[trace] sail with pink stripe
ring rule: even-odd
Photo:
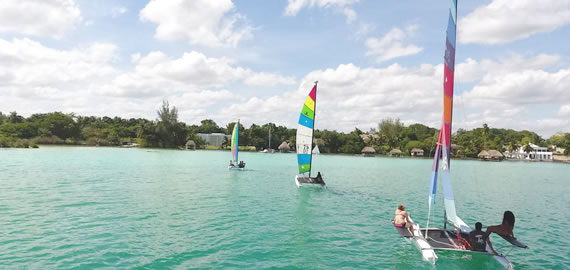
[[[456,214],[454,198],[451,184],[450,173],[451,141],[452,118],[453,104],[454,77],[455,57],[456,35],[457,0],[452,0],[449,15],[446,39],[446,48],[444,58],[443,98],[443,116],[442,123],[439,135],[434,158],[430,184],[428,221],[431,208],[435,202],[437,186],[437,181],[440,155],[442,160],[441,165],[441,172],[444,195],[444,202],[447,221],[454,225],[458,225],[462,223]]]
[[[309,172],[309,177],[310,177],[312,161],[312,147],[314,131],[316,100],[317,82],[314,86],[307,97],[301,111],[296,136],[296,145],[299,173]]]

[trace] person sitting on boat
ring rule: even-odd
[[[319,184],[324,185],[324,181],[323,180],[320,172],[319,171],[317,175],[314,179],[315,183]]]
[[[414,236],[413,227],[413,222],[410,220],[409,215],[405,210],[405,206],[401,203],[396,210],[395,213],[394,221],[393,222],[395,226],[402,228],[406,228],[411,232],[412,236]]]
[[[469,234],[470,241],[473,252],[474,251],[486,252],[486,243],[485,232],[482,231],[482,223],[478,221],[475,225],[475,230],[471,231]]]
[[[234,167],[234,165],[231,159],[229,162],[229,166],[232,167]]]
[[[486,240],[489,247],[495,255],[499,255],[494,249],[490,241],[490,234],[493,233],[499,234],[501,236],[506,237],[511,236],[509,237],[514,237],[513,229],[515,224],[515,218],[514,214],[510,211],[505,211],[504,214],[502,224],[488,227],[485,234]]]
[[[239,168],[244,168],[245,167],[245,163],[242,161],[240,161],[239,166]]]

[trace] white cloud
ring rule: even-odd
[[[294,78],[267,72],[258,72],[235,64],[231,59],[210,57],[194,50],[174,58],[162,52],[152,52],[145,55],[135,54],[131,57],[134,67],[130,72],[114,68],[117,50],[113,44],[97,43],[85,47],[68,50],[57,50],[28,39],[16,39],[9,41],[0,39],[0,99],[1,111],[16,111],[25,114],[54,111],[75,112],[82,115],[99,115],[155,118],[155,111],[163,98],[178,107],[182,120],[188,123],[207,118],[215,119],[221,125],[240,117],[247,124],[270,122],[295,127],[302,104],[314,81],[319,79],[317,128],[349,131],[356,127],[366,130],[377,125],[380,120],[387,117],[398,117],[407,123],[415,121],[435,127],[441,124],[443,64],[406,67],[396,64],[383,68],[366,68],[344,63],[334,68],[315,70],[307,73],[293,91],[283,91],[278,94],[262,93],[246,93],[242,90],[258,85],[269,86],[274,90],[291,88],[290,85],[298,83]],[[461,127],[471,129],[487,123],[493,127],[533,130],[544,136],[560,130],[569,131],[570,99],[570,68],[553,69],[561,64],[560,56],[543,54],[534,56],[511,55],[499,61],[469,59],[456,65],[456,89],[454,117],[454,130]]]
[[[356,127],[366,130],[377,125],[380,120],[388,117],[399,118],[409,124],[416,121],[437,128],[441,123],[443,65],[424,64],[414,68],[409,68],[394,64],[384,68],[362,68],[352,64],[343,64],[333,69],[317,70],[310,72],[305,76],[296,91],[291,91],[265,98],[253,97],[244,102],[237,102],[220,110],[217,120],[229,121],[238,116],[246,123],[276,122],[294,128],[303,102],[315,80],[319,80],[317,102],[317,128],[349,131]],[[456,94],[454,100],[454,130],[460,128],[473,129],[487,122],[491,127],[533,130],[546,137],[559,130],[570,130],[568,116],[570,112],[570,92],[564,90],[570,89],[570,69],[562,69],[552,72],[543,70],[558,65],[560,57],[556,55],[540,55],[529,57],[518,55],[512,55],[500,61],[470,59],[456,65],[456,78],[460,81],[468,82],[470,86],[460,83],[456,84]],[[556,113],[555,104],[566,104]],[[458,72],[468,67],[473,70],[466,72]],[[553,112],[549,112],[548,107],[553,107]],[[460,79],[466,75],[470,79]],[[230,113],[232,117],[225,118]]]
[[[366,23],[361,23],[358,25],[358,29],[356,32],[356,36],[359,37],[363,37],[365,36],[373,30],[375,29],[375,25],[374,24]]]
[[[106,43],[96,43],[86,48],[81,48],[65,51],[48,48],[35,41],[28,39],[15,39],[11,42],[6,40],[0,39],[0,60],[3,64],[0,67],[0,77],[2,78],[0,85],[27,88],[40,88],[48,86],[53,87],[57,85],[78,82],[88,79],[99,79],[113,74],[116,71],[108,63],[115,58],[116,46]]]
[[[366,41],[367,50],[366,55],[375,57],[378,62],[381,62],[400,57],[416,54],[422,51],[424,48],[413,45],[403,45],[403,41],[412,36],[417,29],[417,25],[410,25],[404,31],[399,28],[394,28],[383,37],[379,39],[377,38],[368,38]]]
[[[558,116],[563,117],[570,117],[570,102],[569,104],[563,105],[560,108],[558,112]]]
[[[245,17],[234,11],[234,5],[231,0],[220,0],[216,1],[204,0],[183,1],[173,0],[151,0],[140,13],[140,20],[154,22],[157,26],[155,37],[164,40],[175,40],[182,37],[187,39],[192,44],[196,44],[215,47],[236,47],[239,42],[252,36],[253,27],[248,24]]]
[[[570,1],[566,0],[543,0],[539,1],[529,0],[519,0],[515,1],[507,0],[493,0],[490,4],[479,8],[459,20],[458,33],[458,39],[462,43],[500,44],[522,39],[526,38],[537,33],[553,31],[555,29],[570,23]]]
[[[311,7],[328,8],[332,7],[342,12],[346,17],[347,23],[352,23],[356,19],[357,15],[354,9],[347,7],[351,5],[359,2],[359,0],[288,0],[288,4],[285,10],[285,15],[290,16],[294,16],[302,9],[306,7]]]
[[[152,52],[143,57],[138,54],[131,56],[132,61],[136,62],[135,71],[122,74],[116,77],[111,87],[104,89],[105,94],[124,96],[153,96],[162,95],[168,92],[193,91],[206,88],[217,88],[222,87],[230,82],[241,81],[249,85],[264,85],[269,86],[294,84],[296,80],[292,77],[285,77],[274,73],[256,72],[239,66],[234,67],[231,60],[224,58],[210,58],[199,52],[184,53],[181,58],[173,59],[162,52]]]
[[[529,69],[525,70],[514,70],[511,72],[503,74],[496,74],[491,71],[484,75],[483,79],[471,90],[464,94],[464,98],[472,103],[483,105],[485,103],[497,102],[501,104],[509,105],[514,104],[518,105],[527,104],[531,105],[542,104],[549,104],[561,102],[570,102],[570,73],[570,69],[562,69],[556,72],[550,73],[543,70],[536,70]]]
[[[64,34],[72,29],[82,20],[79,9],[73,0],[4,0],[0,2],[0,32],[7,32],[38,36],[46,36],[54,38],[61,38]]]
[[[518,71],[531,69],[532,70],[548,68],[559,62],[561,58],[559,55],[540,54],[533,57],[525,57],[524,55],[516,54],[512,54],[499,61],[497,61],[486,59],[478,61],[468,57],[464,62],[456,64],[456,75],[455,82],[469,82],[478,81],[491,70],[495,76],[500,76]]]
[[[213,111],[205,108],[241,98],[235,90],[236,84],[274,86],[295,84],[295,78],[285,77],[275,73],[257,72],[235,65],[229,59],[208,57],[198,52],[189,52],[176,59],[161,52],[152,52],[146,55],[134,54],[130,57],[134,65],[134,70],[128,72],[114,68],[114,62],[117,57],[117,49],[115,45],[106,43],[96,43],[86,47],[69,50],[57,50],[28,39],[15,39],[11,41],[0,39],[0,81],[0,108],[4,111],[16,111],[25,115],[36,113],[54,111],[74,112],[84,115],[119,115],[123,117],[146,117],[154,120],[156,109],[163,99],[171,100],[171,104],[178,106],[182,120],[190,122],[195,121],[193,117],[212,118]],[[231,84],[233,87],[232,91],[224,88]]]
[[[244,103],[235,104],[221,111],[220,115],[231,113],[238,115],[247,122],[281,121],[292,127],[296,121],[304,100],[315,80],[319,80],[317,102],[317,128],[322,129],[350,130],[357,126],[367,128],[375,126],[382,118],[404,116],[416,111],[436,111],[436,106],[441,98],[439,89],[441,85],[442,65],[424,65],[418,68],[406,68],[396,64],[383,69],[369,68],[361,68],[352,64],[344,64],[334,69],[318,70],[308,73],[297,90],[270,97],[265,99],[253,98]]]
[[[124,14],[128,11],[126,7],[118,6],[116,6],[111,9],[111,16],[114,18],[116,18]]]
[[[351,23],[356,19],[357,15],[355,11],[353,9],[345,7],[343,10],[343,12],[346,17],[346,19],[347,23]]]

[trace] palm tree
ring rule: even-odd
[[[528,145],[525,145],[524,150],[527,154],[531,152],[532,150],[533,152],[532,146],[531,148],[530,144],[526,144]]]

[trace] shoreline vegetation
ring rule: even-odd
[[[124,145],[151,148],[183,148],[189,140],[193,141],[198,149],[212,150],[229,148],[230,142],[226,137],[220,146],[209,146],[197,133],[217,133],[230,134],[236,122],[229,123],[223,128],[210,119],[202,120],[199,125],[188,125],[179,121],[177,108],[164,101],[158,111],[156,120],[137,118],[79,116],[73,113],[66,114],[58,112],[34,114],[26,118],[14,112],[7,114],[0,113],[0,148],[36,148],[40,145],[116,146]],[[398,119],[382,119],[377,127],[367,131],[356,129],[348,133],[326,130],[315,130],[315,142],[322,153],[359,154],[366,145],[372,147],[378,155],[388,155],[393,148],[400,150],[403,156],[410,156],[412,149],[422,149],[427,157],[434,153],[439,130],[418,123],[406,126]],[[533,131],[492,128],[485,124],[481,127],[470,130],[459,129],[451,136],[454,144],[453,154],[458,158],[477,158],[477,154],[484,150],[512,151],[531,143],[546,147],[555,146],[566,149],[561,159],[566,159],[570,146],[570,133],[559,132],[546,140]],[[248,129],[240,124],[240,149],[255,151],[266,149],[269,144],[268,133],[271,128],[271,144],[276,151],[278,146],[286,142],[294,151],[296,130],[270,123],[262,125],[252,124]]]

